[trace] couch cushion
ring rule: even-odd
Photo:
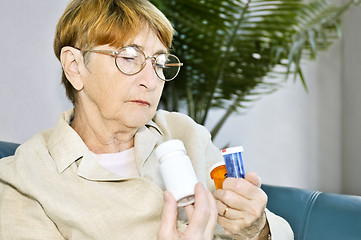
[[[354,196],[338,194],[324,193],[317,191],[311,191],[294,188],[265,185],[261,187],[268,195],[268,201],[267,208],[273,212],[287,220],[291,226],[294,232],[295,240],[320,240],[322,239],[333,240],[348,239],[346,240],[360,239],[361,233],[361,196]]]
[[[361,239],[361,196],[355,196],[325,193],[321,193],[318,197],[310,213],[307,224],[305,226],[304,234],[304,239],[343,239],[352,240]]]

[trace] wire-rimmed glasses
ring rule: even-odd
[[[143,51],[135,46],[125,46],[116,51],[106,50],[89,50],[83,52],[90,52],[108,55],[115,58],[115,63],[117,67],[123,74],[128,75],[134,75],[140,72],[146,65],[146,59],[150,58],[154,69],[157,76],[161,79],[165,81],[170,81],[174,79],[178,74],[183,63],[181,63],[177,56],[167,53],[161,53],[154,56],[150,56],[146,57]]]

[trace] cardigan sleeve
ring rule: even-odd
[[[18,240],[47,240],[51,239],[56,240],[65,240],[59,232],[56,226],[47,216],[38,202],[20,193],[15,189],[4,183],[0,183],[0,239],[5,240],[17,239]]]
[[[266,213],[267,220],[269,224],[270,230],[271,235],[273,240],[293,240],[294,238],[293,232],[290,226],[287,221],[266,209],[265,211]]]

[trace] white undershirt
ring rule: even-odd
[[[107,170],[125,178],[135,177],[139,177],[140,175],[138,171],[137,165],[135,160],[134,147],[133,148],[120,152],[116,153],[102,154],[98,154],[92,153],[93,155],[97,160],[100,165]]]

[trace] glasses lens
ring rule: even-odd
[[[120,50],[120,51],[117,56],[116,61],[117,66],[120,71],[126,74],[132,75],[138,73],[142,68],[145,62],[145,57],[143,53],[139,50],[133,47],[125,47]]]
[[[158,77],[166,81],[168,81],[172,80],[177,76],[181,66],[182,65],[179,60],[175,55],[169,54],[161,54],[157,56],[155,63],[155,67]]]

